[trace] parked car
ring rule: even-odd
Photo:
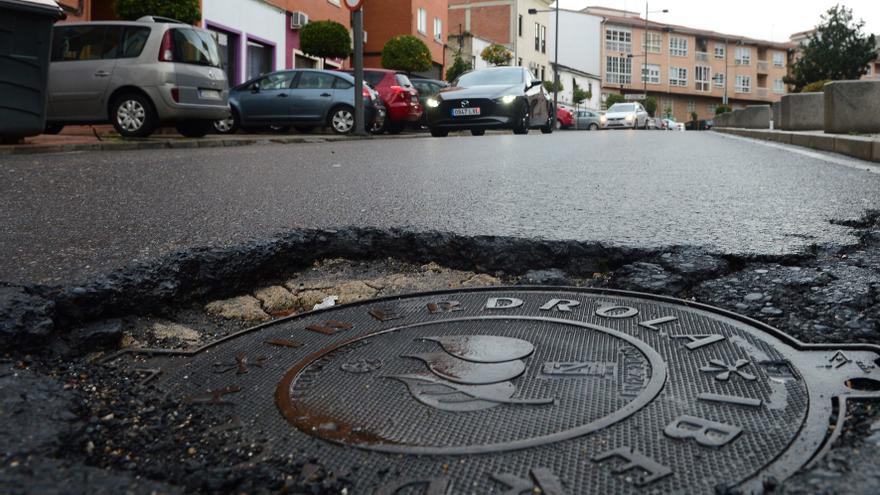
[[[447,82],[439,80],[422,78],[411,77],[410,80],[413,86],[418,92],[419,102],[423,109],[425,108],[427,98],[433,96],[441,90],[449,85]],[[422,128],[426,127],[426,114],[424,110],[416,125],[417,127]]]
[[[662,124],[661,119],[657,118],[649,118],[647,122],[647,129],[652,130],[659,130],[663,128]]]
[[[419,101],[419,94],[406,74],[400,72],[384,69],[364,69],[364,80],[380,94],[388,115],[382,128],[376,129],[376,133],[386,131],[391,134],[396,134],[400,132],[407,126],[418,122],[423,112],[423,108]],[[353,74],[353,70],[347,70],[348,74]]]
[[[589,110],[579,110],[577,113],[577,123],[576,128],[582,130],[591,130],[591,131],[600,129],[601,125],[601,115],[597,112]]]
[[[663,129],[668,130],[676,130],[685,131],[685,124],[677,122],[674,118],[670,117],[662,118]]]
[[[574,124],[574,117],[573,113],[569,110],[562,107],[558,107],[556,113],[556,117],[555,128],[558,130],[563,129],[567,129],[571,128]]]
[[[225,118],[229,113],[227,80],[221,66],[219,51],[214,37],[207,31],[172,20],[156,17],[144,17],[135,22],[90,22],[61,24],[54,27],[48,88],[47,133],[58,133],[65,125],[111,123],[119,134],[126,137],[148,137],[161,123],[173,124],[182,135],[199,138],[209,132],[215,120]]]
[[[607,110],[601,121],[603,128],[630,128],[634,129],[639,128],[646,128],[648,117],[648,113],[640,103],[636,102],[629,102],[625,103],[616,103]]]
[[[521,67],[492,67],[468,72],[462,75],[449,87],[443,89],[436,95],[427,99],[427,123],[433,137],[446,137],[451,130],[468,129],[475,136],[483,135],[487,129],[502,128],[512,129],[515,134],[527,134],[530,128],[540,128],[542,133],[552,133],[551,103],[540,79],[535,79],[528,70]]]
[[[354,129],[354,77],[343,72],[307,69],[298,69],[275,72],[258,77],[233,88],[230,92],[231,118],[215,122],[216,131],[223,133],[235,133],[240,127],[246,130],[272,126],[275,130],[286,131],[292,126],[301,132],[308,132],[317,127],[329,126],[335,134],[348,134]],[[381,125],[385,118],[385,111],[377,94],[364,85],[361,93],[364,101],[366,129]]]

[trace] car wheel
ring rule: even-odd
[[[354,129],[354,112],[352,108],[348,106],[339,106],[330,111],[329,124],[333,132],[337,134],[348,134]]]
[[[111,121],[116,131],[123,137],[149,137],[157,126],[157,120],[151,101],[144,95],[137,93],[126,93],[116,98],[111,108]]]
[[[201,138],[208,134],[214,124],[214,121],[200,120],[191,120],[177,123],[175,126],[176,130],[183,136],[193,138]]]
[[[548,134],[552,133],[554,129],[553,120],[550,116],[548,119],[545,125],[540,128],[541,133],[544,134]],[[558,123],[558,119],[556,122]]]
[[[555,129],[557,130],[561,130],[563,129],[563,125],[560,120],[557,119],[555,122]]]
[[[64,127],[64,125],[56,124],[47,124],[44,129],[44,134],[55,135],[59,134]]]
[[[590,131],[594,131],[599,129],[599,127],[597,124],[593,123],[591,123],[588,128],[589,128]]]
[[[314,129],[314,127],[310,126],[296,126],[294,127],[299,133],[306,134],[311,133]]]
[[[213,126],[215,131],[220,134],[233,134],[238,131],[239,125],[239,118],[236,112],[233,110],[229,117],[226,119],[214,121]]]
[[[523,104],[522,113],[518,121],[514,124],[513,129],[514,134],[523,135],[528,134],[529,130],[530,117],[529,112],[528,106],[525,104]]]
[[[485,129],[471,129],[471,131],[470,131],[473,136],[481,136],[485,135]]]
[[[449,131],[444,129],[432,128],[430,128],[430,132],[433,137],[444,137],[448,136]]]

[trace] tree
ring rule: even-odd
[[[497,66],[509,64],[513,56],[510,50],[499,44],[491,44],[483,49],[481,53],[481,58],[488,63]]]
[[[816,81],[808,84],[799,90],[804,93],[809,92],[823,92],[825,85],[831,81],[825,80],[819,80],[821,81]]]
[[[698,120],[698,115],[696,111],[693,111],[690,113],[691,119],[694,123],[695,122]]]
[[[786,83],[794,86],[796,91],[801,91],[807,84],[824,80],[845,80],[858,79],[866,73],[868,64],[877,59],[877,48],[874,35],[869,35],[861,32],[865,24],[863,20],[856,22],[853,18],[852,9],[837,5],[828,10],[806,43],[801,45],[801,56],[792,66],[791,75],[784,78]]]
[[[574,86],[572,97],[574,105],[580,105],[583,101],[593,98],[590,92],[584,90],[578,86]]]
[[[617,103],[622,103],[626,101],[624,96],[619,94],[609,94],[606,99],[606,109]]]
[[[647,96],[644,102],[645,111],[653,118],[657,109],[657,99],[652,96]]]
[[[400,35],[392,37],[383,47],[381,62],[382,66],[387,69],[403,71],[408,73],[417,72],[422,72],[430,70],[432,66],[432,61],[430,52],[426,44],[414,36],[410,35]]]
[[[564,91],[564,87],[561,81],[554,83],[554,81],[544,81],[543,84],[546,90],[551,93]]]
[[[453,63],[448,67],[445,75],[448,82],[453,82],[461,75],[468,71],[471,68],[464,61],[460,55],[456,54],[454,58]]]
[[[141,17],[151,15],[172,18],[188,24],[197,24],[201,19],[200,0],[114,0],[114,11],[119,18],[125,20],[135,20]]]
[[[667,106],[664,110],[664,116],[667,118],[671,118],[672,116],[672,108],[671,106]]]
[[[352,52],[351,46],[352,42],[349,32],[342,24],[329,20],[312,21],[300,29],[300,49],[307,54],[324,59],[329,58],[348,58]]]

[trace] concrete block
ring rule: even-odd
[[[809,146],[814,149],[825,151],[834,152],[836,151],[835,136],[816,134],[809,134]]]
[[[730,126],[736,128],[741,128],[743,121],[744,110],[734,110],[729,114],[731,114],[730,121]]]
[[[807,134],[793,133],[791,136],[791,144],[797,146],[810,147],[810,140],[811,136]]]
[[[812,93],[803,93],[783,95],[780,102],[781,112],[779,127],[785,130],[822,130],[824,127],[824,93],[818,92]]]
[[[872,159],[872,161],[879,162],[880,162],[880,140],[875,140],[873,144]]]
[[[769,129],[769,122],[772,116],[771,106],[767,105],[756,105],[752,106],[748,106],[742,111],[743,113],[741,119],[742,127],[752,129]]]
[[[873,133],[880,132],[880,81],[858,80],[860,81],[836,81],[826,84],[824,88],[824,132],[837,134],[855,132]]]
[[[864,160],[871,160],[873,153],[873,146],[876,141],[870,138],[853,136],[837,136],[835,139],[835,152],[858,158]]]
[[[773,128],[777,129],[781,128],[781,102],[776,102],[771,105],[772,110],[772,114]]]

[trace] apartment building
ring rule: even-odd
[[[526,67],[537,77],[544,80],[552,80],[549,43],[550,33],[550,18],[548,12],[553,0],[449,0],[449,12],[450,32],[454,35],[460,32],[468,32],[479,38],[507,46],[513,54],[511,64]],[[528,14],[530,9],[537,10],[536,14]]]
[[[747,105],[768,104],[778,101],[787,90],[783,80],[787,72],[789,53],[795,46],[790,43],[778,43],[645,20],[639,13],[614,9],[588,7],[584,12],[603,17],[602,26],[602,90],[604,94],[647,94],[658,98],[658,113],[664,115],[668,113],[680,121],[691,120],[691,113],[695,111],[700,119],[713,118],[716,107],[726,99],[733,108],[741,108]]]
[[[381,67],[381,53],[386,42],[394,36],[404,34],[412,35],[422,40],[429,48],[433,67],[420,75],[439,79],[443,78],[445,59],[448,22],[448,0],[370,0],[364,4],[364,29],[368,33],[364,49],[364,67]]]

